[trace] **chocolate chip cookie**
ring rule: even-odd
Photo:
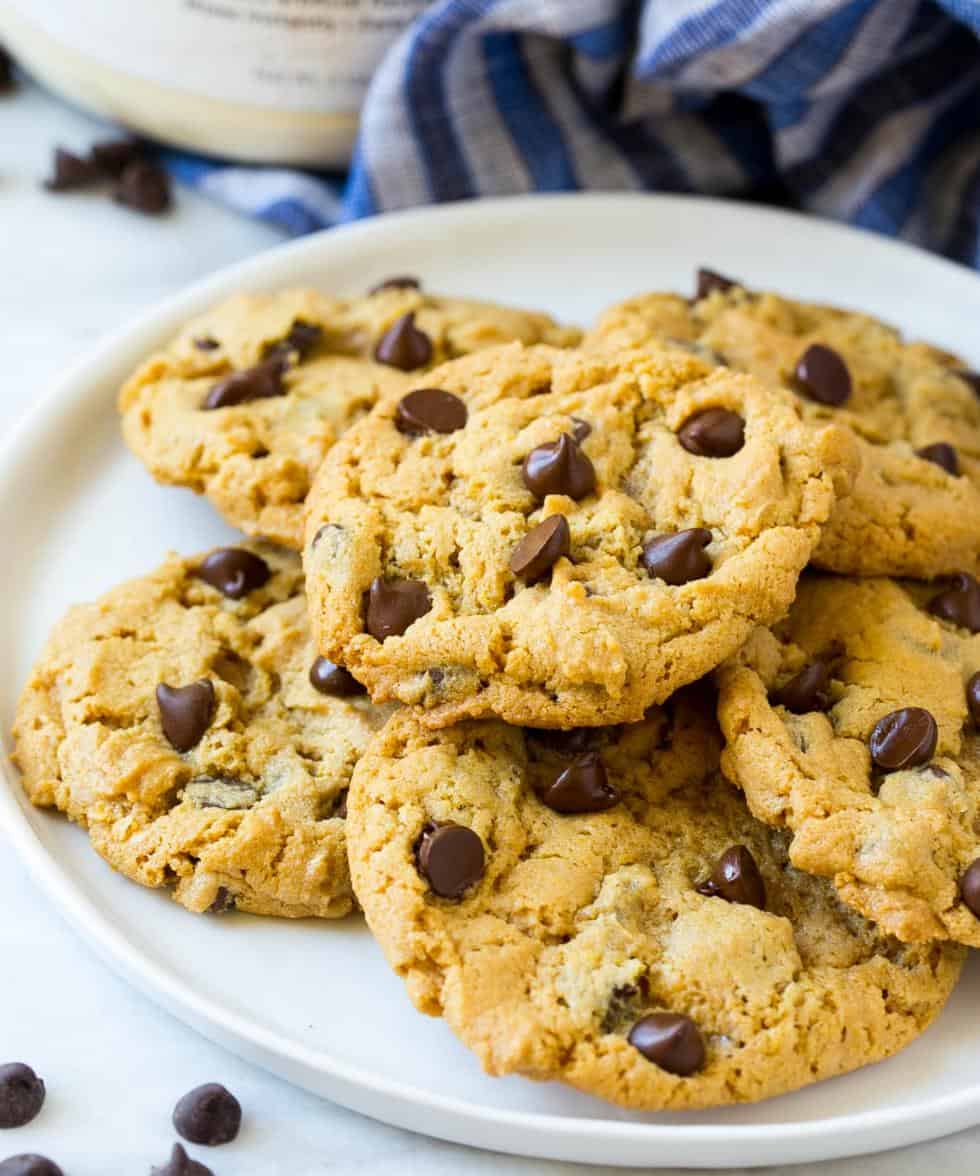
[[[309,496],[305,563],[314,632],[321,654],[347,667],[378,701],[397,700],[422,707],[431,726],[492,714],[512,722],[562,727],[630,721],[734,652],[755,625],[783,616],[840,487],[847,487],[855,458],[848,432],[832,424],[811,428],[794,397],[680,351],[569,351],[513,344],[467,356],[430,372],[410,393],[387,397],[332,449]]]
[[[155,572],[112,589],[95,604],[74,607],[55,628],[20,699],[15,726],[16,754],[27,794],[35,804],[57,808],[87,828],[93,847],[118,871],[148,887],[170,887],[177,901],[194,912],[239,910],[288,917],[345,915],[353,906],[345,848],[345,794],[354,763],[389,711],[374,707],[347,673],[317,658],[310,640],[299,558],[270,547],[251,544],[189,559],[172,556]]]
[[[830,879],[845,902],[902,940],[950,939],[980,947],[980,584],[967,574],[929,585],[874,579],[804,578],[789,618],[771,631],[758,631],[736,657],[719,671],[721,724],[728,742],[723,761],[726,773],[743,788],[752,810],[759,819],[789,831],[789,857],[796,867]]]
[[[356,767],[349,797],[349,843],[353,883],[370,927],[421,1012],[442,1016],[492,1075],[519,1073],[540,1080],[557,1079],[632,1109],[697,1108],[772,1096],[886,1057],[925,1030],[956,982],[964,952],[954,945],[903,945],[840,904],[830,883],[795,870],[786,859],[786,835],[751,818],[741,795],[716,773],[719,737],[712,717],[682,694],[632,727],[565,733],[525,731],[494,721],[468,722],[432,733],[408,710],[393,717]]]
[[[851,493],[835,509],[813,559],[826,570],[863,575],[885,574],[921,578],[961,570],[980,571],[980,401],[977,374],[966,371],[960,360],[923,343],[905,343],[897,331],[867,315],[751,291],[720,276],[702,271],[694,300],[668,294],[639,295],[611,308],[601,316],[590,338],[604,344],[633,345],[655,339],[695,348],[700,355],[794,390],[809,420],[835,420],[851,429],[861,450],[861,468]]]
[[[333,442],[383,394],[410,390],[424,370],[446,359],[514,339],[566,346],[576,343],[581,332],[559,326],[546,315],[478,302],[427,295],[403,278],[361,298],[337,299],[313,290],[291,290],[269,295],[243,295],[226,302],[188,324],[166,348],[149,358],[122,388],[119,403],[126,442],[158,481],[205,494],[231,523],[248,533],[297,549],[301,546],[303,503],[318,465]]]

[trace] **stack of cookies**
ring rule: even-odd
[[[303,291],[237,298],[194,322],[134,374],[119,396],[125,438],[157,480],[199,490],[248,537],[237,546],[180,558],[73,611],[56,627],[23,694],[16,722],[17,756],[31,800],[67,812],[111,866],[147,886],[165,886],[191,911],[331,919],[359,909],[419,1010],[443,1017],[489,1072],[563,1081],[631,1109],[698,1108],[769,1097],[889,1056],[929,1026],[956,983],[967,947],[980,945],[980,380],[956,359],[861,314],[789,301],[701,270],[694,298],[645,294],[608,309],[585,336],[541,314],[427,294],[413,278],[394,278],[360,299]]]

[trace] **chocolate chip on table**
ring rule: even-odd
[[[120,176],[113,192],[113,199],[119,204],[148,215],[160,215],[172,207],[172,197],[170,177],[164,168],[151,160],[140,159],[127,164]]]
[[[295,356],[300,362],[306,359],[323,338],[323,329],[320,325],[308,322],[302,319],[296,319],[283,339],[268,346],[263,354],[266,360],[277,359],[287,362]]]
[[[738,282],[708,268],[699,268],[696,273],[696,287],[695,300],[701,300],[716,291],[725,292],[739,284]]]
[[[398,290],[407,289],[420,289],[421,283],[419,279],[413,276],[402,275],[388,278],[372,287],[369,291],[369,295],[373,295],[388,290],[394,289]]]
[[[870,745],[872,760],[877,767],[886,772],[892,772],[926,764],[932,757],[936,749],[938,734],[936,721],[929,711],[918,707],[910,707],[891,712],[877,722],[871,732]]]
[[[712,567],[711,561],[704,549],[712,540],[711,531],[705,528],[691,528],[671,534],[656,536],[644,544],[641,560],[651,576],[664,580],[668,585],[677,586],[708,576]]]
[[[191,1090],[178,1101],[173,1112],[172,1122],[179,1135],[190,1142],[210,1146],[216,1146],[232,1141],[237,1135],[241,1125],[242,1111],[239,1102],[224,1086],[216,1083],[209,1083]]]
[[[152,1169],[151,1176],[214,1176],[212,1170],[187,1155],[186,1151],[181,1144],[175,1142],[170,1156],[166,1164]]]
[[[367,632],[381,642],[392,636],[401,636],[416,621],[431,610],[431,597],[425,583],[405,579],[386,581],[379,577],[373,581],[367,594],[366,616],[365,625]]]
[[[795,714],[801,714],[826,710],[829,702],[827,691],[830,677],[830,668],[821,658],[816,658],[771,695],[772,704],[781,706]]]
[[[0,1162],[0,1176],[63,1176],[62,1169],[51,1160],[37,1154],[31,1153],[11,1156]]]
[[[975,724],[980,728],[980,670],[967,681],[966,691],[968,708],[971,716]]]
[[[44,181],[44,186],[48,191],[55,192],[76,190],[91,186],[100,182],[103,175],[91,160],[60,147],[56,147],[53,155],[52,172],[49,178]]]
[[[950,579],[948,587],[927,602],[927,610],[939,618],[949,621],[974,633],[980,632],[980,585],[974,577],[967,573],[958,573]]]
[[[417,389],[410,392],[399,401],[396,410],[395,425],[399,432],[411,436],[419,436],[428,433],[450,434],[465,427],[468,417],[466,406],[459,397],[448,391],[434,387]]]
[[[617,789],[609,783],[605,767],[598,753],[593,751],[580,755],[557,775],[552,783],[540,792],[540,798],[547,807],[562,814],[580,814],[601,812],[614,806],[621,800]]]
[[[90,157],[102,174],[110,178],[119,178],[128,165],[143,158],[143,147],[139,141],[130,137],[125,137],[108,140],[98,141],[90,149]]]
[[[947,442],[938,442],[915,450],[917,456],[932,463],[937,465],[953,476],[959,476],[959,466],[957,450]]]
[[[309,679],[313,687],[322,694],[337,697],[349,697],[366,694],[366,688],[353,677],[349,671],[323,657],[317,657],[310,668]]]
[[[215,704],[215,694],[212,682],[206,678],[183,687],[173,687],[161,682],[156,689],[156,696],[163,732],[170,744],[179,752],[183,753],[196,746],[211,723]]]
[[[534,584],[547,576],[553,566],[560,558],[568,556],[571,542],[568,522],[564,515],[553,515],[531,529],[515,548],[509,560],[510,571],[529,584]]]
[[[719,897],[731,903],[750,905],[764,911],[766,902],[765,884],[754,857],[745,845],[734,845],[727,849],[717,861],[708,880],[696,888],[699,893],[708,897]]]
[[[683,1014],[663,1013],[654,1013],[645,1016],[635,1023],[628,1036],[628,1041],[647,1059],[666,1071],[680,1077],[689,1076],[702,1068],[706,1058],[704,1043],[700,1032],[693,1020]]]
[[[850,398],[852,391],[852,381],[848,367],[840,355],[830,347],[822,344],[811,344],[798,360],[794,372],[796,388],[803,395],[814,402],[833,407],[841,406]]]
[[[522,474],[525,485],[533,494],[542,499],[551,494],[564,495],[578,501],[595,490],[596,478],[593,464],[573,436],[564,433],[557,441],[544,444],[532,450],[523,461]]]
[[[712,458],[723,458],[732,456],[744,446],[745,421],[738,413],[719,407],[703,409],[687,419],[678,431],[678,439],[683,448],[692,454]]]
[[[239,599],[266,584],[272,575],[271,570],[265,560],[247,549],[236,547],[229,547],[216,550],[208,555],[196,569],[194,574],[230,599]]]
[[[978,396],[980,396],[980,371],[965,370],[960,370],[955,373],[959,378],[969,385]]]
[[[485,871],[485,853],[482,840],[472,829],[453,823],[431,823],[424,828],[416,846],[416,858],[418,871],[438,896],[457,900],[471,887],[481,880]]]
[[[0,1129],[21,1127],[34,1119],[41,1109],[45,1098],[45,1083],[28,1065],[21,1063],[9,1063],[0,1066]]]
[[[281,355],[274,355],[250,368],[237,371],[214,384],[201,404],[202,410],[209,411],[239,405],[257,400],[285,395],[283,379],[284,366]]]
[[[374,357],[377,362],[405,371],[412,371],[425,366],[432,360],[433,348],[431,340],[425,332],[415,326],[415,312],[409,312],[398,319],[383,335],[375,347]]]
[[[976,917],[980,918],[980,858],[973,861],[960,878],[959,889],[962,900],[967,907]]]

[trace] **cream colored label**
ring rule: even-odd
[[[41,27],[51,38],[118,71],[182,91],[231,102],[271,108],[331,112],[358,110],[371,77],[388,47],[426,6],[425,0],[93,0],[0,0],[17,11],[24,21]]]

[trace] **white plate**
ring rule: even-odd
[[[92,598],[122,578],[154,568],[167,548],[193,553],[231,536],[202,499],[155,486],[121,444],[113,406],[114,390],[128,370],[185,318],[233,290],[309,282],[356,293],[391,273],[416,272],[431,288],[543,307],[568,320],[586,321],[610,301],[649,287],[691,290],[695,266],[704,263],[756,285],[868,309],[979,362],[980,280],[966,269],[872,236],[760,208],[685,198],[633,196],[568,196],[490,201],[392,216],[300,241],[229,270],[171,301],[89,354],[33,411],[0,452],[0,533],[4,538],[4,606],[0,614],[0,727],[9,731],[18,690],[50,625],[72,601]],[[605,1164],[664,1166],[745,1166],[821,1159],[896,1146],[951,1132],[980,1121],[980,969],[972,967],[936,1026],[895,1060],[764,1104],[699,1114],[635,1116],[551,1084],[488,1079],[442,1024],[417,1015],[362,925],[355,918],[338,925],[190,916],[162,894],[144,891],[109,872],[75,827],[26,805],[10,770],[10,788],[0,788],[0,820],[37,879],[90,944],[116,969],[168,1009],[219,1043],[328,1098],[399,1126],[456,1141],[521,1154]]]

